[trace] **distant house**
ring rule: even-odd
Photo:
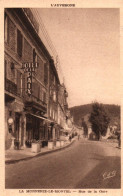
[[[97,138],[96,134],[93,132],[91,125],[89,125],[88,128],[88,139],[92,140],[96,140]]]

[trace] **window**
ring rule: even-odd
[[[18,29],[17,31],[17,55],[18,53],[19,57],[22,57],[22,53],[23,43],[23,38],[21,33]]]
[[[53,95],[53,101],[57,102],[56,101],[56,92],[54,90]]]
[[[22,73],[21,72],[17,70],[17,92],[18,96],[22,96],[22,84],[23,86],[22,81]]]
[[[35,80],[35,82],[32,82],[32,92],[33,96],[39,99],[40,99],[40,87],[39,82],[38,84]]]
[[[43,102],[46,103],[46,92],[43,92]]]
[[[37,62],[37,55],[35,49],[33,49],[33,61],[34,63]]]
[[[52,94],[52,87],[50,85],[50,97]]]
[[[50,118],[52,114],[52,109],[50,105]]]
[[[15,25],[9,17],[5,14],[4,23],[4,39],[7,44],[8,42],[9,47],[14,51],[15,51],[16,41],[16,26]]]
[[[54,76],[52,71],[50,71],[50,79],[51,81],[49,82],[53,83],[54,79]]]
[[[20,91],[22,97],[23,90],[22,92],[23,88],[22,90],[23,85],[23,81],[22,72],[20,75],[20,83],[21,81],[20,87],[21,85]]]
[[[8,42],[8,18],[6,14],[5,13],[4,26],[4,38],[5,42]]]
[[[41,86],[40,86],[39,99],[42,100],[42,90]]]
[[[53,109],[53,119],[55,119],[55,111]]]
[[[7,60],[5,60],[4,63],[4,75],[6,79],[7,77]]]
[[[38,68],[36,68],[36,75],[37,79],[43,83],[44,81],[44,63],[40,57],[38,55],[36,58],[36,62],[38,62]]]
[[[44,65],[44,84],[47,85],[48,83],[48,67],[46,63]]]
[[[22,77],[22,95],[24,98],[25,94],[25,74],[23,74]]]
[[[53,83],[55,86],[56,82],[55,76],[54,75]]]
[[[26,62],[32,62],[33,60],[33,51],[31,46],[25,38],[23,40],[24,45],[23,48],[23,57]]]

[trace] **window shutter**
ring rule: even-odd
[[[4,70],[5,78],[7,78],[7,60],[5,60],[4,63]]]
[[[25,75],[23,73],[22,78],[22,95],[24,98],[25,94]]]
[[[17,93],[20,97],[21,93],[21,71],[20,73],[17,69]]]
[[[48,67],[46,63],[44,65],[44,84],[47,85],[48,83]]]
[[[17,52],[20,57],[22,57],[22,45],[23,47],[22,43],[23,45],[22,40],[22,35],[20,31],[18,29],[17,31]]]
[[[38,83],[34,82],[32,84],[32,93],[34,97],[39,98],[39,87]]]
[[[46,103],[46,92],[43,92],[43,102]]]
[[[5,12],[4,21],[4,38],[5,42],[8,42],[8,17]]]
[[[33,62],[36,62],[36,57],[37,55],[34,48],[33,51]]]

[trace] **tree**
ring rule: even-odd
[[[105,136],[107,132],[108,124],[109,126],[110,119],[107,112],[106,111],[103,105],[104,104],[97,103],[99,102],[94,102],[92,105],[92,111],[90,115],[89,120],[92,126],[92,130],[94,131],[97,136],[97,137],[99,141],[101,136]]]
[[[88,133],[88,128],[86,122],[85,123],[84,118],[82,118],[82,125],[84,132],[85,137],[87,137]]]

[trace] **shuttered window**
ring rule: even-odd
[[[46,92],[43,92],[43,102],[46,103]]]
[[[5,42],[8,42],[8,18],[6,14],[5,13],[4,20],[4,38]]]
[[[25,38],[24,37],[23,43],[24,41],[23,52],[23,57],[25,62],[32,62],[33,60],[33,56],[32,47],[31,46]]]
[[[32,84],[32,92],[33,96],[39,99],[40,99],[40,85],[38,83],[34,82]]]
[[[7,77],[7,60],[5,60],[4,63],[4,75],[6,79]]]
[[[8,30],[7,35],[8,33],[7,38],[8,40],[7,41],[10,47],[13,51],[15,51],[16,41],[16,26],[15,25],[9,17],[8,17],[7,21],[8,19]]]
[[[21,33],[18,29],[17,32],[17,54],[21,57],[22,57],[22,53],[23,43],[23,38]]]
[[[25,75],[23,73],[22,78],[22,95],[24,98],[25,94]]]
[[[44,65],[44,84],[47,85],[48,83],[48,67],[46,63]]]
[[[37,55],[35,49],[33,49],[33,61],[34,63],[37,62]]]
[[[22,84],[22,81],[21,80],[22,76],[21,71],[20,73],[17,69],[17,95],[20,96],[21,96],[22,89],[22,85],[21,87]]]
[[[37,61],[39,65],[37,69],[36,67],[36,75],[37,79],[41,81],[43,84],[44,80],[44,64],[42,60],[38,55],[37,57]]]

